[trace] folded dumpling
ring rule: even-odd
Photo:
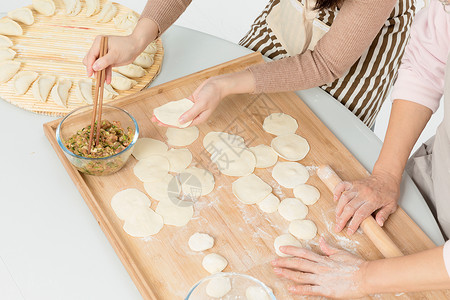
[[[81,11],[82,8],[80,0],[64,0],[65,9],[66,15],[73,16],[74,16],[78,15]]]
[[[87,8],[86,11],[86,16],[89,17],[96,14],[100,11],[100,0],[85,0]]]
[[[103,93],[104,99],[109,100],[113,99],[120,94],[114,90],[111,85],[105,84],[104,89],[104,95]]]
[[[92,104],[93,102],[92,88],[93,84],[92,79],[82,79],[78,81],[78,84],[76,88],[76,94],[79,100],[80,100],[87,103],[88,104]]]
[[[112,74],[112,78],[111,85],[114,89],[121,90],[128,90],[134,87],[137,83],[136,81],[128,78],[116,72],[113,72]]]
[[[12,19],[13,20],[20,22],[27,25],[32,25],[34,22],[34,17],[32,12],[29,8],[23,7],[25,8],[19,8],[14,10],[10,12],[8,12],[8,17]]]
[[[68,79],[60,79],[52,89],[51,92],[51,97],[54,102],[59,105],[67,108],[67,104],[69,96],[69,92],[72,86],[72,81]]]
[[[147,46],[143,52],[150,54],[154,54],[156,53],[158,49],[158,45],[157,45],[156,41],[151,42],[148,46]]]
[[[7,37],[3,35],[0,35],[0,47],[5,48],[7,48],[13,46],[13,44],[11,40]]]
[[[52,1],[54,0],[32,0],[32,4],[34,9],[39,13],[45,16],[51,16],[55,13],[56,7],[54,2]]]
[[[97,22],[104,23],[111,21],[115,16],[117,13],[117,8],[112,2],[108,1],[103,7],[97,18]]]
[[[33,83],[32,90],[33,96],[38,100],[42,102],[46,102],[47,99],[51,90],[54,85],[56,80],[56,76],[46,75],[42,75]]]
[[[0,20],[0,34],[5,35],[18,36],[23,34],[23,30],[21,26],[19,24],[12,20],[8,18],[4,18]]]
[[[19,72],[18,72],[14,80],[14,88],[17,95],[22,95],[26,93],[30,87],[33,82],[37,79],[38,75],[38,73],[31,71],[21,71]]]
[[[116,71],[125,76],[133,78],[139,78],[144,76],[147,72],[141,67],[133,64],[129,64],[129,65],[122,66],[115,68]]]
[[[0,62],[0,84],[4,83],[10,80],[19,70],[21,66],[20,62],[9,60],[11,61]]]
[[[138,18],[136,14],[132,11],[131,10],[128,14],[119,16],[114,18],[114,23],[116,28],[125,30],[130,29],[134,29],[134,28],[138,22],[139,19]]]
[[[153,65],[154,61],[154,54],[151,54],[143,52],[137,57],[133,63],[134,64],[138,66],[140,66],[144,68],[148,68]]]
[[[13,50],[9,48],[0,48],[0,61],[5,61],[14,59],[15,55],[16,57],[16,52]]]

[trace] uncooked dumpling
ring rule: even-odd
[[[113,99],[120,94],[118,93],[113,89],[111,85],[105,84],[104,87],[104,91],[103,98],[108,100]]]
[[[85,0],[87,8],[86,11],[86,16],[89,17],[93,15],[94,15],[100,11],[100,0]]]
[[[194,102],[186,98],[176,101],[172,101],[165,104],[154,109],[153,112],[154,115],[158,121],[166,125],[180,128],[184,128],[189,126],[193,122],[191,121],[181,124],[179,123],[179,119],[182,115],[193,107]]]
[[[39,13],[45,16],[51,16],[55,13],[56,7],[54,2],[52,1],[54,0],[34,0],[32,1],[33,7],[38,13]]]
[[[111,86],[115,89],[125,91],[125,90],[129,90],[134,87],[137,83],[136,81],[128,78],[116,72],[112,72],[112,77]]]
[[[11,40],[7,37],[3,35],[0,35],[0,47],[5,48],[7,48],[13,46],[13,44]]]
[[[169,145],[183,147],[191,144],[197,139],[199,135],[199,131],[197,127],[195,126],[191,126],[187,128],[180,128],[168,127],[166,133],[167,138],[167,142]]]
[[[114,23],[116,28],[121,29],[127,30],[128,29],[133,29],[136,25],[138,21],[138,17],[136,15],[133,11],[130,11],[128,14],[119,16],[114,18]]]
[[[60,79],[62,80],[58,80],[57,84],[52,88],[51,95],[52,100],[57,104],[64,107],[67,107],[67,103],[69,96],[69,90],[71,89],[72,85],[72,81],[67,79]]]
[[[112,2],[108,1],[103,7],[101,11],[97,17],[97,22],[104,23],[106,23],[112,20],[116,14],[117,12],[117,8]]]
[[[139,78],[144,76],[147,72],[141,67],[133,64],[128,64],[130,65],[121,66],[116,68],[116,71],[125,76],[133,78]]]
[[[26,93],[30,87],[33,82],[37,79],[38,75],[38,73],[31,71],[20,71],[16,76],[14,82],[14,88],[17,95],[22,95]]]
[[[65,9],[66,15],[73,16],[74,16],[78,15],[81,11],[82,6],[81,5],[81,1],[79,0],[64,0]]]
[[[14,61],[6,61],[0,63],[0,84],[4,83],[8,81],[19,71],[21,64],[20,62]]]
[[[92,104],[93,103],[92,86],[92,80],[90,79],[81,79],[80,81],[79,79],[75,92],[76,94],[78,99],[88,104]]]
[[[4,18],[0,20],[0,34],[4,35],[17,36],[21,35],[23,34],[23,30],[21,26],[19,24],[12,20],[8,18]]]
[[[153,65],[154,61],[154,55],[143,52],[137,57],[133,63],[134,64],[138,66],[140,66],[144,68],[148,68]]]
[[[12,19],[13,20],[23,23],[27,25],[32,25],[34,22],[34,17],[32,12],[29,8],[23,7],[25,8],[19,8],[12,11],[8,13],[8,17]]]
[[[16,52],[13,50],[9,48],[0,48],[0,61],[8,61],[14,59],[15,55],[16,57]]]
[[[51,90],[56,81],[56,77],[49,75],[42,75],[33,83],[32,90],[33,96],[38,100],[42,102],[46,101]]]
[[[147,46],[143,52],[150,54],[154,54],[157,53],[158,47],[157,43],[155,42],[157,41],[154,41],[152,42]]]

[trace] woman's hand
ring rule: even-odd
[[[288,246],[280,247],[280,251],[295,257],[279,258],[272,262],[275,272],[279,277],[283,277],[293,281],[294,285],[289,287],[289,291],[295,294],[321,296],[336,298],[358,298],[366,295],[364,282],[365,278],[366,262],[362,259],[346,251],[333,248],[328,245],[322,237],[320,240],[320,248],[325,255],[320,255],[306,249],[292,246]]]
[[[364,179],[352,182],[342,182],[336,186],[334,193],[334,200],[338,202],[336,209],[336,222],[335,231],[340,232],[351,218],[351,220],[348,225],[347,233],[352,234],[357,230],[363,220],[369,216],[375,211],[379,209],[375,219],[381,227],[387,219],[397,208],[397,201],[399,197],[400,183],[401,178],[397,178],[387,172],[375,171],[372,175]]]

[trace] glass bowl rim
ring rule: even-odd
[[[132,142],[124,149],[118,153],[110,156],[98,158],[83,157],[78,155],[74,153],[68,149],[66,147],[63,143],[61,137],[61,126],[65,120],[76,112],[83,109],[94,106],[92,105],[88,105],[79,107],[75,109],[65,116],[58,125],[56,131],[56,136],[57,142],[61,149],[66,153],[76,158],[87,160],[92,160],[94,161],[111,159],[122,154],[126,151],[133,147],[136,142],[138,138],[139,132],[139,127],[137,122],[133,116],[130,113],[123,109],[112,105],[104,104],[103,107],[107,107],[109,108],[116,109],[123,112],[130,117],[134,124],[135,128],[134,136]]]
[[[203,278],[196,283],[194,285],[189,291],[186,297],[185,296],[185,300],[189,300],[189,298],[198,286],[210,279],[216,277],[218,277],[218,275],[225,276],[238,276],[243,277],[252,281],[259,284],[266,292],[271,298],[271,300],[276,300],[276,298],[271,290],[265,283],[254,277],[249,275],[235,272],[221,272],[213,274]]]

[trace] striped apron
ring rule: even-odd
[[[391,14],[370,46],[347,72],[340,78],[329,84],[322,85],[321,88],[343,104],[368,126],[372,128],[376,117],[396,78],[398,69],[409,35],[410,28],[416,11],[414,0],[399,0]],[[249,31],[239,44],[253,50],[257,51],[270,58],[276,60],[302,53],[308,49],[313,50],[318,40],[328,31],[339,11],[339,9],[313,10],[315,0],[270,0],[269,4],[254,22]]]

